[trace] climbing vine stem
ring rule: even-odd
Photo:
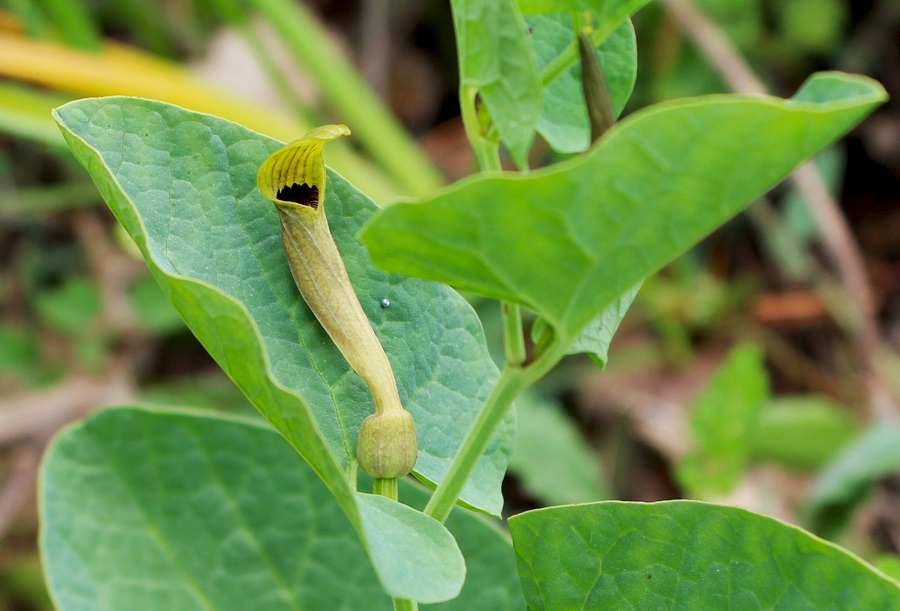
[[[526,366],[506,365],[489,396],[467,434],[455,456],[446,474],[423,512],[442,522],[446,520],[467,481],[494,435],[516,396],[544,375],[561,359],[565,352],[565,344],[554,337],[536,356],[535,360]]]

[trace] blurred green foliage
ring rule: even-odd
[[[612,494],[602,472],[599,457],[586,442],[576,426],[555,403],[532,393],[525,393],[516,400],[517,428],[516,443],[508,470],[517,476],[528,493],[546,505],[557,505],[592,502],[611,498]]]
[[[88,277],[69,277],[59,286],[38,291],[34,296],[34,304],[39,318],[45,323],[62,332],[73,335],[80,335],[90,333],[90,325],[94,322],[100,311],[100,298],[99,289],[95,281]]]
[[[791,0],[793,1],[776,3],[780,39],[784,41],[793,51],[804,52],[823,52],[832,50],[840,41],[848,15],[847,3],[840,0]]]
[[[689,417],[692,444],[690,450],[677,466],[676,474],[680,483],[693,496],[701,498],[727,494],[734,488],[746,469],[761,410],[769,395],[768,377],[763,366],[762,354],[757,346],[743,345],[735,348],[718,368],[704,391],[694,400]]]
[[[754,432],[751,452],[754,459],[769,460],[793,469],[816,470],[824,466],[846,444],[857,434],[858,426],[845,406],[827,397],[810,395],[776,397],[769,401],[762,410]]]
[[[816,477],[807,502],[810,525],[813,530],[829,538],[837,537],[845,530],[853,513],[863,502],[871,497],[876,483],[881,479],[900,473],[900,423],[888,423],[871,426],[846,444]]]

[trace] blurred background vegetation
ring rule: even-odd
[[[354,142],[330,149],[329,163],[382,205],[401,195],[424,194],[475,170],[458,112],[455,58],[449,3],[389,0],[0,0],[0,609],[48,609],[36,551],[35,475],[43,447],[58,428],[100,406],[136,402],[252,413],[252,409],[191,336],[166,301],[84,172],[69,155],[49,113],[52,108],[77,97],[118,94],[156,98],[228,118],[285,141],[318,124],[339,120],[354,129]],[[510,513],[542,505],[614,498],[637,500],[695,498],[738,504],[796,523],[843,544],[895,576],[900,575],[900,411],[900,111],[893,100],[817,161],[819,178],[786,183],[642,287],[613,344],[605,372],[589,359],[571,359],[519,403],[520,435],[505,490]],[[626,113],[663,99],[743,89],[747,67],[775,94],[789,96],[812,70],[839,69],[871,75],[900,99],[900,4],[895,0],[665,0],[648,4],[635,18],[639,44],[639,81]],[[473,299],[494,348],[502,345],[496,304]],[[540,141],[533,151],[534,166],[556,161]]]

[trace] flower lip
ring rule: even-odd
[[[324,144],[339,137],[350,134],[350,130],[344,125],[325,125],[311,131],[301,138],[286,145],[271,154],[260,167],[257,176],[257,185],[262,194],[277,205],[304,208],[309,212],[319,212],[324,203],[325,193],[326,172],[322,152]]]
[[[315,211],[319,206],[319,189],[316,185],[311,186],[307,184],[298,184],[294,183],[279,190],[276,196],[277,201],[294,203],[311,208]]]

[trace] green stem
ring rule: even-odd
[[[311,75],[326,97],[345,122],[349,124],[374,158],[414,195],[426,195],[439,187],[444,182],[435,168],[408,134],[329,36],[319,21],[303,4],[288,0],[253,0],[252,4],[267,20]]]
[[[398,490],[398,485],[399,479],[395,478],[375,478],[373,485],[373,493],[379,495],[398,501],[399,497]],[[408,599],[392,598],[395,611],[417,611],[418,606],[416,601]]]
[[[504,302],[502,305],[502,313],[504,329],[505,355],[506,361],[509,365],[516,366],[521,365],[525,360],[526,354],[520,305],[510,302]]]
[[[442,522],[446,520],[467,481],[497,428],[511,405],[514,398],[536,378],[531,375],[531,368],[524,369],[520,366],[525,358],[525,352],[520,309],[518,304],[504,302],[502,308],[505,343],[506,365],[478,416],[468,432],[451,465],[423,512]],[[480,168],[484,172],[494,172],[502,170],[499,159],[499,143],[488,138],[485,133],[486,127],[480,119],[476,105],[477,89],[471,86],[463,86],[460,90],[460,101],[463,123]]]
[[[527,386],[525,371],[517,367],[505,367],[477,418],[468,432],[449,469],[425,508],[424,513],[442,522],[446,520],[468,478],[516,395]]]
[[[399,497],[398,490],[398,478],[392,478],[388,479],[384,478],[375,478],[373,485],[373,493],[377,495],[384,496],[398,502]]]
[[[545,88],[564,72],[567,70],[579,60],[579,55],[577,38],[573,38],[572,42],[553,60],[541,71],[542,86]],[[599,30],[594,30],[590,36],[595,49],[610,33]]]
[[[475,155],[479,167],[482,172],[498,172],[502,170],[499,155],[499,141],[493,140],[487,137],[478,115],[476,103],[477,95],[477,89],[472,86],[462,86],[459,94],[462,118],[467,137]]]
[[[393,599],[394,609],[396,611],[418,611],[418,606],[416,601],[407,599]]]
[[[461,113],[467,135],[476,157],[481,172],[500,172],[502,169],[499,157],[499,142],[490,139],[483,132],[476,105],[477,88],[469,86],[461,87],[460,94]],[[504,302],[502,306],[502,314],[504,330],[506,362],[511,365],[520,365],[525,359],[526,355],[522,325],[521,310],[518,304],[510,302]]]
[[[484,452],[516,396],[550,370],[564,355],[565,350],[560,342],[554,340],[537,357],[530,365],[523,367],[507,365],[502,372],[489,396],[458,450],[447,472],[424,510],[425,514],[433,517],[441,522],[445,521],[456,502],[463,488]]]

